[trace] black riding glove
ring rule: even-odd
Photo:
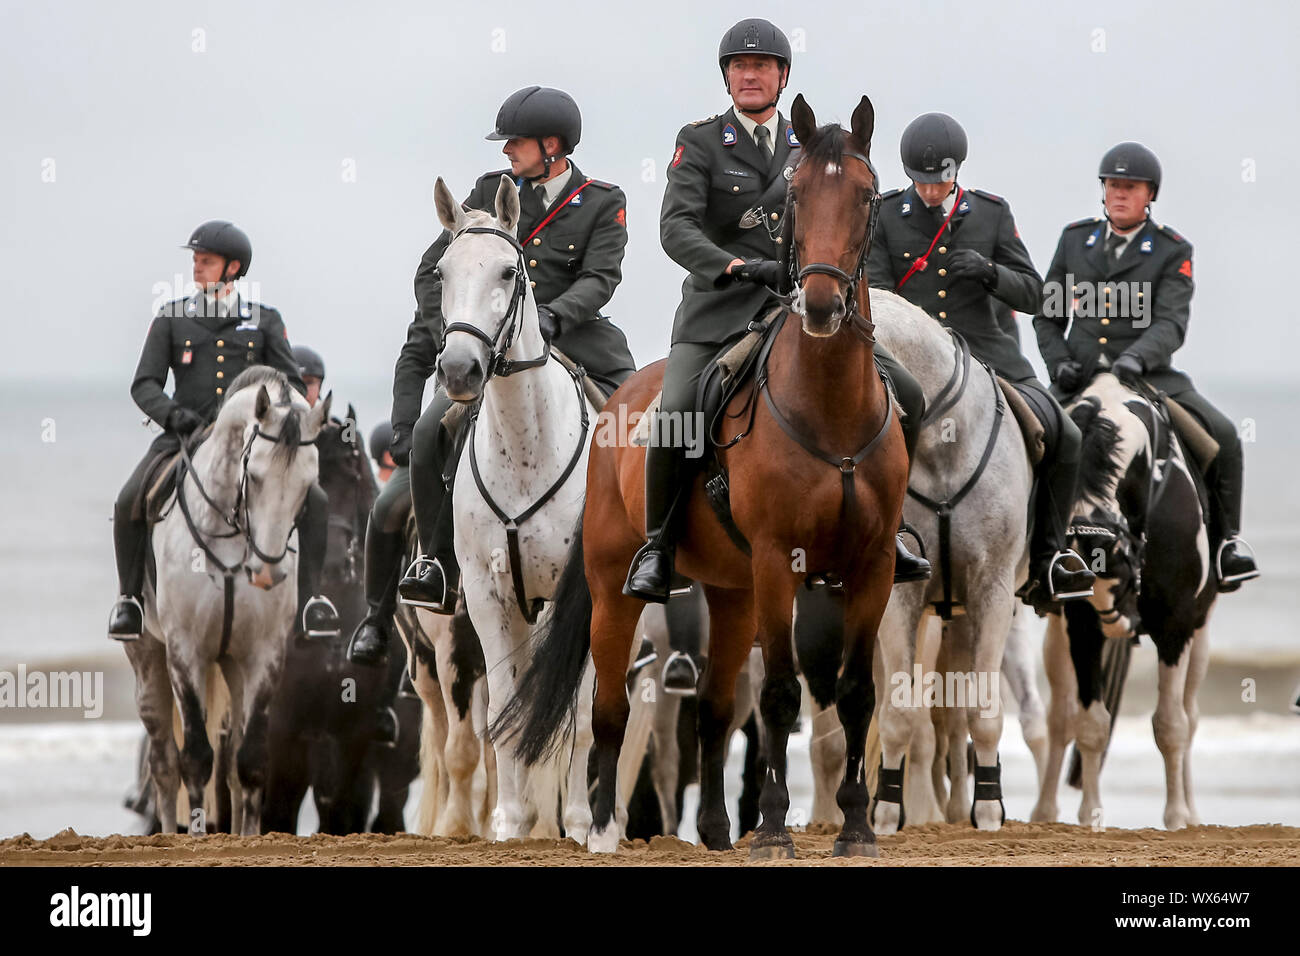
[[[1130,353],[1123,353],[1112,362],[1111,371],[1116,377],[1122,380],[1139,378],[1144,373],[1144,363],[1140,358]]]
[[[407,425],[394,425],[393,430],[393,437],[389,447],[389,452],[395,464],[400,467],[408,467],[413,437],[413,426]]]
[[[541,333],[548,344],[556,337],[560,334],[559,329],[559,322],[551,311],[546,306],[537,306],[538,319]]]
[[[166,421],[166,428],[182,436],[186,436],[205,425],[205,419],[199,414],[188,408],[177,406],[168,415]]]
[[[961,278],[966,278],[981,282],[988,289],[996,288],[998,278],[996,265],[981,254],[971,249],[960,249],[953,252],[946,267],[950,276]]]
[[[749,258],[744,260],[742,265],[734,267],[731,274],[734,281],[742,281],[774,287],[778,286],[782,277],[782,265],[779,261],[762,258]]]
[[[1067,393],[1076,392],[1083,384],[1083,371],[1081,363],[1071,360],[1059,363],[1055,370],[1054,381],[1063,390]]]

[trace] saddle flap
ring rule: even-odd
[[[1217,456],[1220,450],[1219,444],[1192,413],[1173,399],[1166,395],[1164,401],[1169,413],[1170,421],[1178,435],[1200,468],[1203,473]]]
[[[132,508],[133,520],[143,520],[152,525],[162,519],[165,508],[175,489],[175,480],[182,454],[179,449],[173,452],[164,452],[156,456],[147,468],[145,480],[141,482],[140,491]],[[209,424],[186,439],[191,455],[209,437],[213,426]]]
[[[999,384],[1008,404],[1012,411],[1024,438],[1030,464],[1036,468],[1045,455],[1045,428],[1028,403],[1015,386],[999,376]]]

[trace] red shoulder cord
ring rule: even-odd
[[[926,253],[915,261],[902,279],[896,284],[896,291],[901,290],[905,283],[918,271],[923,271],[928,263],[928,257],[943,234],[960,203],[965,190],[960,187],[952,208],[940,228],[932,240]]]
[[[576,189],[545,218],[527,237],[522,244],[526,246],[544,227],[584,189],[595,180],[589,178]]]

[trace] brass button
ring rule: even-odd
[[[1103,325],[1107,325],[1111,322],[1109,318],[1102,318],[1101,320],[1101,324]]]
[[[940,319],[946,319],[947,316],[945,311],[941,311],[938,315]]]
[[[938,250],[939,254],[946,254],[947,250],[946,246],[940,246]]]
[[[770,215],[771,220],[775,221],[779,218],[779,214],[773,211]]]
[[[938,297],[943,298],[947,297],[946,296],[946,290],[939,290],[938,293]]]
[[[1073,292],[1077,292],[1078,290],[1078,286],[1076,285],[1072,285],[1071,287],[1071,291]]]
[[[541,244],[541,239],[539,238],[534,238],[533,241],[533,245],[537,246]]]
[[[1098,342],[1103,345],[1108,343],[1108,338],[1104,337],[1099,337]]]
[[[1138,291],[1136,295],[1140,298],[1143,297],[1144,293],[1142,291]]]
[[[575,244],[569,244],[568,246],[568,250],[572,252],[575,248]]]
[[[224,378],[224,374],[221,370],[216,373],[216,378],[218,379],[222,379]]]
[[[224,341],[219,339],[215,344],[219,347],[223,347],[224,345]]]
[[[224,355],[218,355],[217,358],[218,363],[223,363],[225,358]]]
[[[248,346],[250,349],[254,347],[255,343],[251,339],[248,343]]]
[[[733,185],[733,192],[739,192],[740,190],[740,186],[738,185]]]
[[[938,275],[942,277],[946,276],[947,272],[945,268],[940,268],[938,272]]]
[[[186,348],[187,347],[191,346],[191,340],[186,339],[185,344]]]
[[[903,257],[906,259],[911,257],[909,252],[904,252]]]
[[[538,264],[536,259],[531,259],[529,262],[529,266],[532,267],[537,267]]]
[[[781,245],[783,242],[783,237],[778,236],[775,240],[775,241],[777,245]]]
[[[215,389],[217,395],[221,395],[223,394],[223,390],[220,386]]]
[[[1105,287],[1103,290],[1104,294],[1109,295],[1110,295],[1112,291],[1111,287]]]

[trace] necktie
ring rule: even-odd
[[[544,184],[538,184],[533,188],[538,202],[542,210],[545,211],[549,203],[546,194],[546,190]]]
[[[1107,238],[1105,250],[1108,262],[1113,264],[1118,260],[1120,247],[1126,241],[1126,237],[1113,233]]]
[[[766,160],[770,161],[773,156],[773,151],[770,142],[770,131],[766,126],[760,125],[755,128],[755,136],[758,147]]]

